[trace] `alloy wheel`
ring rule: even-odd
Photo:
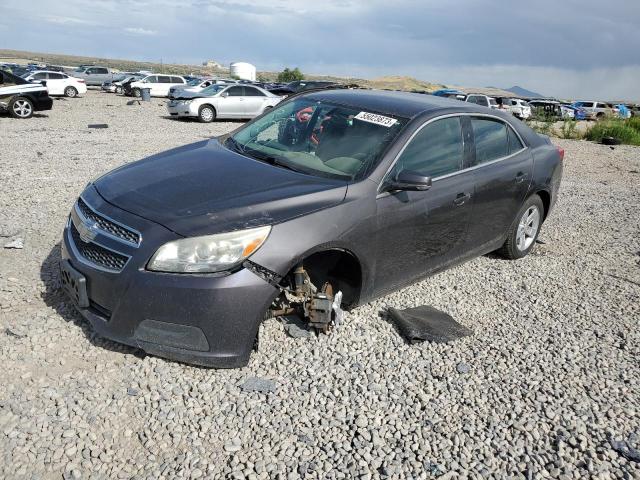
[[[24,118],[28,118],[32,113],[32,107],[30,103],[26,100],[16,100],[13,105],[13,110],[15,114],[19,117]]]
[[[540,213],[538,207],[532,204],[524,213],[519,222],[516,237],[516,245],[519,251],[523,251],[527,250],[535,240],[540,224]]]

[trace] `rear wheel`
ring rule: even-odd
[[[198,116],[199,120],[204,123],[209,123],[216,119],[216,114],[215,110],[212,106],[208,105],[204,105],[199,108]]]
[[[544,206],[542,201],[538,195],[534,195],[527,199],[518,213],[516,219],[511,226],[506,241],[499,251],[501,255],[508,259],[518,259],[527,255],[532,249],[537,239],[543,219],[544,210]]]
[[[64,91],[64,95],[67,97],[72,98],[76,97],[78,94],[78,92],[76,88],[71,86],[67,87],[66,87]]]
[[[11,116],[15,118],[26,119],[30,118],[33,114],[34,109],[32,102],[28,99],[24,97],[16,97],[10,102],[9,107],[9,111]]]

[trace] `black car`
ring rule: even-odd
[[[8,112],[12,117],[17,118],[26,119],[31,117],[35,111],[51,110],[54,101],[49,97],[47,89],[45,85],[39,83],[35,84],[4,70],[0,70],[0,112]]]
[[[302,80],[300,81],[293,81],[283,85],[277,85],[267,89],[271,92],[279,96],[289,95],[306,91],[308,90],[336,88],[341,87],[341,84],[329,81],[310,81]]]
[[[458,263],[497,250],[508,259],[522,258],[533,248],[541,226],[557,199],[564,152],[511,116],[472,104],[420,94],[355,90],[325,90],[295,96],[228,135],[180,147],[116,169],[88,185],[74,205],[63,234],[61,267],[64,285],[81,312],[100,335],[164,357],[207,366],[238,367],[248,362],[260,323],[266,316],[298,314],[319,330],[328,331],[341,306],[349,309]]]

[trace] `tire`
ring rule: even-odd
[[[132,88],[132,93],[133,97],[140,98],[141,96],[141,90],[138,88],[134,88],[133,90]]]
[[[507,238],[504,244],[498,252],[502,257],[512,260],[522,258],[528,254],[533,248],[536,242],[543,221],[544,211],[544,206],[541,198],[537,195],[533,195],[524,202],[517,215],[508,232]]]
[[[28,98],[24,97],[15,97],[10,101],[9,106],[9,111],[10,115],[14,118],[21,119],[26,119],[30,118],[33,114],[34,110],[33,103]]]
[[[200,122],[205,123],[210,123],[216,119],[216,112],[214,108],[210,105],[202,105],[199,109],[198,114],[198,118]]]
[[[67,97],[72,98],[76,97],[78,94],[78,92],[76,88],[71,86],[67,87],[66,87],[64,91],[64,95]]]
[[[615,137],[607,136],[601,139],[601,143],[604,145],[610,145],[608,146],[617,145],[621,145],[622,143],[621,139]]]

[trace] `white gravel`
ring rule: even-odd
[[[60,293],[57,266],[61,230],[74,200],[89,180],[110,169],[159,151],[226,132],[241,123],[204,124],[168,119],[161,100],[128,107],[124,98],[91,90],[83,99],[55,100],[54,109],[25,122],[0,116],[0,245],[22,238],[24,249],[0,248],[0,477],[5,478],[457,478],[640,478],[639,467],[610,448],[609,435],[640,449],[640,227],[640,148],[602,146],[579,141],[555,141],[566,149],[565,174],[560,200],[540,237],[545,241],[528,257],[515,263],[485,256],[352,311],[332,336],[292,339],[278,322],[270,319],[261,330],[260,348],[245,369],[208,370],[165,361],[96,337]],[[475,333],[453,344],[407,345],[378,313],[386,306],[404,308],[426,303],[445,310]],[[108,123],[108,129],[87,129],[93,123]]]

